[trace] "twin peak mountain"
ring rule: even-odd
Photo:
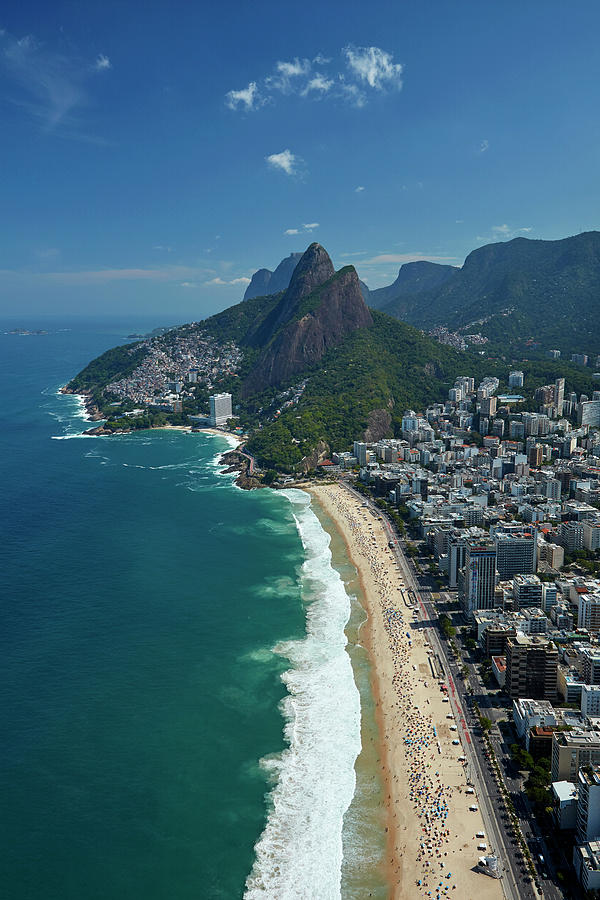
[[[287,288],[272,298],[273,302],[259,312],[256,319],[245,334],[242,344],[259,350],[257,361],[242,385],[242,395],[246,397],[291,381],[295,375],[310,369],[318,363],[327,351],[340,344],[351,331],[372,325],[372,316],[364,301],[358,276],[353,266],[347,266],[336,272],[327,251],[315,241],[298,260],[290,256],[291,276]],[[273,281],[273,277],[266,279],[266,286],[269,291]]]

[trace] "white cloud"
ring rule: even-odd
[[[365,82],[372,88],[379,90],[389,87],[398,89],[402,88],[402,78],[403,66],[398,63],[394,63],[392,54],[377,47],[354,47],[348,44],[343,51],[348,67],[353,75],[357,77],[361,82]]]
[[[268,89],[279,91],[285,94],[292,93],[296,87],[295,82],[302,76],[307,76],[311,68],[311,62],[307,59],[300,60],[297,58],[289,62],[283,61],[277,61],[275,68],[275,74],[268,76],[265,80],[265,84]]]
[[[309,60],[305,59],[301,61],[296,57],[292,62],[283,62],[279,61],[276,66],[276,71],[286,78],[290,78],[308,73],[310,70],[311,65]]]
[[[489,148],[489,141],[484,139],[485,140],[482,140],[480,144],[479,151],[482,153],[486,152]]]
[[[343,75],[338,75],[339,81],[338,88],[342,97],[350,103],[358,108],[362,108],[366,105],[367,99],[365,93],[355,84],[347,82]]]
[[[247,277],[238,277],[228,281],[218,276],[206,282],[207,285],[226,286],[243,284],[246,285],[250,283],[251,279]]]
[[[313,92],[323,95],[330,91],[334,84],[333,79],[329,79],[319,73],[309,80],[305,87],[301,92],[302,96],[306,96]]]
[[[355,192],[358,193],[363,192],[365,189],[365,187],[361,185],[360,185],[355,188]]]
[[[109,69],[111,65],[108,56],[100,54],[94,62],[87,61],[72,53],[59,52],[40,42],[31,34],[17,39],[6,31],[0,31],[0,76],[3,72],[7,77],[4,93],[14,105],[22,109],[40,123],[47,132],[60,130],[61,136],[98,144],[106,144],[105,140],[85,133],[81,122],[75,115],[89,103],[88,83],[97,71]]]
[[[301,228],[289,228],[284,231],[284,235],[297,235],[301,233],[309,233],[316,229],[320,227],[320,223],[314,222],[312,223],[308,223],[302,224]]]
[[[99,54],[96,60],[94,68],[98,71],[107,70],[113,68],[110,60],[105,54]]]
[[[296,175],[298,159],[289,149],[285,149],[284,151],[270,155],[265,158],[268,164],[273,168],[282,170],[288,175]]]
[[[263,105],[266,101],[261,95],[258,88],[257,83],[253,81],[249,83],[247,87],[238,91],[232,90],[226,94],[226,104],[231,110],[237,110],[240,106],[246,111],[251,111],[256,109]]]
[[[276,99],[277,95],[297,95],[319,101],[326,97],[343,101],[359,108],[366,105],[369,91],[399,90],[402,86],[403,65],[394,62],[392,53],[377,47],[356,47],[349,45],[339,51],[344,64],[332,65],[333,60],[318,53],[312,60],[297,57],[289,61],[277,61],[269,74],[260,79],[252,80],[246,89],[228,92],[225,97],[226,104],[233,110],[241,109],[246,112],[255,110]]]

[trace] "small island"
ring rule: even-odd
[[[28,329],[20,328],[16,328],[4,333],[14,335],[45,335],[49,333],[47,330],[41,329],[32,330]]]

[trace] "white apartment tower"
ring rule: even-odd
[[[225,425],[227,420],[232,417],[232,396],[228,393],[222,393],[209,396],[210,412],[210,423],[213,427]]]

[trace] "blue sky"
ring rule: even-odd
[[[424,258],[459,265],[476,246],[517,236],[552,239],[600,227],[598,177],[600,54],[600,5],[596,2],[467,2],[305,2],[301,4],[266,2],[77,2],[25,3],[6,8],[0,23],[0,113],[2,170],[0,264],[0,312],[6,314],[143,313],[167,320],[199,319],[240,300],[250,274],[317,240],[328,249],[337,268],[351,262],[371,288],[391,283],[403,261]]]

